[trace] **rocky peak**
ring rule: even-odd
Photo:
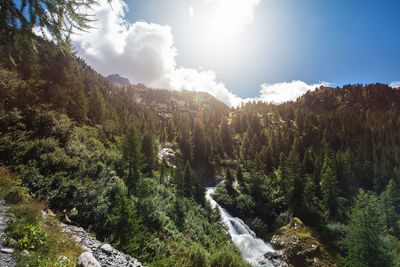
[[[107,79],[112,82],[119,85],[130,85],[130,82],[128,78],[123,77],[118,74],[109,74],[111,75],[107,76]]]

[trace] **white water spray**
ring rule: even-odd
[[[231,236],[232,241],[239,250],[243,258],[250,263],[253,267],[275,267],[268,259],[264,257],[265,253],[270,252],[275,252],[271,245],[256,237],[255,233],[239,218],[235,217],[231,215],[214,200],[211,196],[215,189],[216,188],[210,187],[206,189],[206,199],[210,201],[211,206],[219,209],[224,224],[228,227],[228,231]]]

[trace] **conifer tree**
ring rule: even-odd
[[[358,267],[394,266],[394,256],[391,249],[385,232],[385,228],[383,218],[382,209],[376,196],[372,193],[367,193],[362,190],[360,190],[350,213],[350,221],[347,227],[346,236],[344,240],[344,244],[347,251],[344,264],[345,266]]]
[[[135,128],[129,127],[123,140],[122,145],[123,158],[128,166],[128,175],[126,181],[127,187],[128,185],[129,190],[132,190],[135,184],[139,177],[139,168],[140,160],[139,147],[138,134]]]
[[[236,178],[240,186],[244,186],[244,179],[241,167],[239,166],[241,165],[238,165],[236,173]]]
[[[325,206],[328,210],[330,216],[335,216],[337,212],[337,203],[338,205],[337,199],[339,195],[339,190],[336,172],[333,160],[328,156],[326,156],[321,172],[321,180],[320,185],[322,197]]]
[[[190,163],[191,162],[187,161],[185,167],[183,181],[183,194],[187,197],[188,197],[192,196],[193,192],[192,185],[193,187],[193,177],[191,169]]]
[[[148,174],[151,178],[153,174],[153,170],[156,158],[155,152],[154,141],[153,137],[148,131],[143,137],[141,148],[141,152],[143,157],[143,172],[147,174]]]
[[[231,172],[229,168],[227,168],[226,171],[226,175],[225,179],[227,188],[230,190],[232,190],[233,189],[234,177]]]
[[[224,151],[226,153],[230,156],[233,151],[233,144],[231,132],[227,122],[226,119],[223,119],[222,122],[220,129],[220,136]]]
[[[287,181],[288,185],[288,189],[287,193],[288,201],[290,207],[292,211],[295,216],[299,216],[299,213],[302,206],[302,201],[303,197],[302,196],[304,188],[304,180],[303,176],[302,163],[301,163],[294,147],[293,147],[288,157],[285,162],[285,166],[283,174]]]
[[[196,120],[194,129],[193,134],[193,156],[194,164],[197,165],[205,165],[207,162],[207,157],[206,144],[205,139],[204,128],[200,121]]]
[[[100,93],[98,88],[97,86],[93,86],[90,91],[89,96],[89,103],[88,116],[94,123],[99,124],[104,120],[105,112],[105,106],[102,94]]]

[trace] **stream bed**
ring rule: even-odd
[[[266,253],[276,253],[276,249],[275,251],[270,244],[265,242],[259,238],[257,238],[256,234],[239,218],[231,215],[214,200],[211,196],[215,189],[214,187],[207,187],[206,190],[206,199],[210,201],[211,206],[214,208],[218,208],[221,214],[222,221],[226,225],[232,241],[239,250],[243,258],[253,266],[256,267],[266,267],[287,266],[285,262],[272,261],[265,256]]]

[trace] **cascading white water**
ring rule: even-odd
[[[239,250],[243,258],[247,261],[253,266],[262,267],[272,267],[274,266],[268,259],[264,257],[265,253],[270,252],[275,252],[271,245],[256,237],[255,233],[239,218],[231,216],[225,209],[218,205],[218,204],[211,196],[215,188],[209,186],[206,190],[206,199],[210,201],[211,206],[219,209],[224,224],[228,227],[228,231],[231,236],[233,242]]]

